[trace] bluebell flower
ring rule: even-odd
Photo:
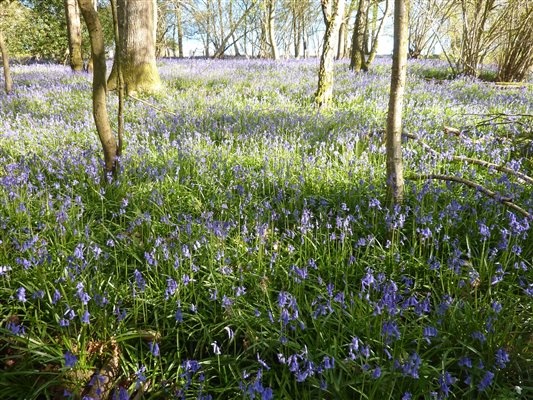
[[[85,324],[89,324],[90,322],[90,314],[86,309],[85,311],[81,318],[81,322]]]
[[[27,301],[26,296],[26,289],[23,287],[19,287],[17,290],[17,295],[16,293],[17,299],[17,300],[21,302],[25,302]]]
[[[65,362],[65,367],[70,368],[74,367],[76,364],[78,360],[78,359],[74,354],[69,351],[67,351],[64,356]]]
[[[157,357],[158,355],[159,357],[160,352],[158,343],[155,341],[150,341],[149,344],[149,349],[153,356]]]
[[[483,391],[491,385],[494,377],[494,373],[490,371],[486,371],[486,372],[481,381],[477,386],[479,391]]]
[[[429,345],[431,342],[430,338],[432,337],[436,337],[438,334],[438,332],[436,328],[432,326],[427,326],[423,328],[423,336]]]
[[[449,372],[445,371],[439,378],[438,380],[440,385],[440,389],[442,394],[446,399],[449,395],[450,391],[450,386],[452,386],[457,380],[456,378],[452,376]]]
[[[510,360],[510,358],[508,354],[503,348],[500,348],[496,351],[495,356],[495,364],[496,364],[498,368],[502,369],[506,367],[506,365]]]
[[[461,357],[458,362],[458,365],[462,367],[464,366],[464,367],[468,368],[472,368],[472,360],[468,357]]]

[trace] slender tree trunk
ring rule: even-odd
[[[86,67],[87,72],[92,73],[93,71],[93,60],[92,55],[91,55],[88,60],[87,65],[87,69]],[[93,7],[96,12],[98,9],[97,0],[92,0]]]
[[[92,0],[78,0],[80,9],[88,29],[91,43],[93,66],[93,114],[96,126],[103,150],[106,173],[112,173],[116,166],[116,161],[118,146],[110,126],[106,104],[106,62],[103,32],[101,24],[97,13],[93,6]]]
[[[394,21],[394,35],[393,60],[391,78],[391,85],[388,110],[386,135],[387,177],[388,197],[397,205],[403,201],[404,191],[403,164],[401,143],[402,125],[402,111],[406,80],[408,41],[408,24],[409,0],[395,0]]]
[[[9,57],[7,48],[5,44],[2,32],[0,30],[0,51],[2,54],[3,69],[4,69],[5,90],[7,94],[11,93],[12,89],[12,80],[10,70],[9,61]]]
[[[337,45],[338,33],[342,19],[344,15],[344,8],[345,0],[321,0],[324,19],[326,25],[326,29],[322,53],[320,61],[318,87],[315,97],[315,103],[320,107],[325,106],[332,99],[333,85],[333,79],[334,59],[337,49]]]
[[[268,39],[270,43],[271,51],[271,55],[274,60],[279,60],[279,53],[276,41],[275,32],[275,20],[276,0],[269,0],[267,10],[268,12],[267,23]]]
[[[183,36],[182,15],[182,8],[181,3],[178,3],[177,6],[176,12],[177,26],[178,44],[179,58],[183,58],[184,57],[183,46]]]
[[[364,40],[367,21],[367,17],[369,4],[369,0],[360,0],[355,22],[352,43],[352,47],[350,67],[354,72],[358,72],[362,69],[366,71],[364,48]]]
[[[343,58],[344,56],[345,51],[344,47],[345,43],[345,37],[347,34],[347,27],[346,23],[342,20],[339,30],[337,46],[337,52],[336,59],[339,60]]]
[[[383,17],[377,29],[373,29],[373,33],[372,44],[368,57],[365,62],[366,69],[368,69],[374,60],[376,56],[379,42],[379,36],[384,25],[385,20],[388,16],[389,10],[389,0],[385,0],[385,8]]]
[[[156,64],[156,24],[157,8],[154,0],[117,0],[117,8],[121,46],[122,53],[114,57],[121,57],[120,63],[124,79],[125,89],[127,94],[138,92],[153,92],[160,89],[161,83]],[[115,60],[108,82],[108,89],[113,90],[117,88],[117,65]]]
[[[83,71],[83,60],[81,47],[82,43],[81,27],[80,14],[77,2],[76,0],[64,0],[64,4],[67,26],[68,41],[69,45],[70,67],[75,71]]]

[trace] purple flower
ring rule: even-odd
[[[477,340],[481,342],[482,343],[486,342],[486,338],[484,334],[483,333],[479,331],[476,331],[471,334],[472,338]]]
[[[384,336],[387,343],[389,343],[394,339],[399,339],[401,335],[400,334],[396,321],[392,320],[388,321],[384,321],[382,327],[382,336]]]
[[[22,324],[18,324],[14,322],[8,322],[6,326],[7,330],[9,330],[12,334],[17,335],[21,335],[25,334],[25,329],[23,325]]]
[[[423,336],[429,345],[431,342],[430,337],[436,337],[438,334],[438,332],[436,328],[432,326],[427,326],[423,328]]]
[[[89,324],[90,322],[90,314],[86,309],[82,317],[81,318],[81,322],[85,324]]]
[[[461,357],[458,362],[458,365],[462,367],[464,366],[464,367],[468,368],[472,368],[472,360],[468,357]]]
[[[65,367],[70,368],[74,367],[76,364],[78,360],[78,358],[73,354],[69,351],[67,351],[64,356],[65,362]]]
[[[445,371],[438,379],[440,386],[441,392],[446,399],[449,395],[450,391],[450,386],[454,384],[457,380],[457,379],[450,374],[451,373]]]
[[[152,355],[156,357],[159,356],[160,352],[158,343],[154,341],[150,341],[149,344],[149,348]]]
[[[378,379],[381,375],[381,370],[379,366],[376,366],[376,367],[373,372],[372,375],[372,376],[374,379]]]
[[[174,294],[178,288],[177,282],[173,279],[172,278],[168,278],[167,281],[167,287],[165,291],[165,299],[168,300],[168,298]]]
[[[508,353],[502,348],[500,348],[496,351],[495,356],[495,362],[498,367],[502,369],[506,367],[506,365],[510,360]]]
[[[61,293],[56,289],[55,289],[52,300],[52,304],[56,304],[61,298]]]
[[[134,274],[135,280],[138,288],[141,292],[145,290],[146,284],[141,272],[136,269],[135,268]]]
[[[17,294],[16,294],[18,301],[22,302],[26,302],[27,301],[26,296],[26,290],[24,287],[20,287],[17,291]]]
[[[486,372],[480,383],[477,385],[479,391],[483,391],[491,385],[494,377],[494,373],[490,371],[486,371]]]
[[[175,315],[175,320],[180,323],[183,322],[183,317],[181,307],[178,307],[178,308]]]

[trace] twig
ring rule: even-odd
[[[518,212],[527,218],[531,220],[532,215],[522,208],[512,202],[511,198],[501,196],[497,193],[490,190],[475,182],[462,178],[454,176],[437,174],[411,174],[406,178],[412,180],[429,180],[433,179],[438,180],[450,181],[463,184],[472,188],[498,201],[512,209]]]
[[[172,112],[162,108],[158,107],[151,103],[147,101],[134,96],[130,94],[128,94],[128,97],[134,100],[142,103],[147,105],[152,108],[163,113],[164,113],[178,117],[181,116],[176,113]]]

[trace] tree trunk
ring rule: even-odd
[[[270,43],[271,51],[271,55],[274,60],[279,60],[279,53],[276,41],[275,34],[275,14],[276,0],[269,0],[267,9],[268,13],[267,19],[267,23],[268,39]]]
[[[340,27],[341,21],[344,15],[344,6],[345,0],[321,0],[323,13],[326,29],[322,53],[320,61],[318,88],[315,97],[315,103],[320,107],[325,106],[332,99],[333,85],[333,79],[334,59],[337,49],[338,32]]]
[[[78,0],[80,9],[88,29],[91,43],[93,66],[93,115],[98,133],[102,146],[104,155],[105,169],[105,173],[112,173],[115,169],[118,146],[110,126],[106,104],[106,62],[103,32],[99,18],[91,0]]]
[[[394,21],[394,35],[393,60],[391,78],[391,85],[388,110],[386,134],[387,179],[388,197],[395,204],[402,203],[404,192],[403,164],[402,155],[401,141],[402,127],[402,111],[406,80],[408,39],[408,22],[409,0],[395,0]]]
[[[177,7],[176,12],[177,26],[178,44],[179,58],[183,58],[184,57],[183,46],[183,36],[182,15],[182,8],[181,3],[178,3],[176,7]]]
[[[8,95],[12,90],[12,80],[10,70],[9,61],[9,57],[6,45],[5,44],[2,32],[0,30],[0,51],[2,54],[2,59],[4,71],[5,86],[5,90]]]
[[[362,69],[366,71],[364,48],[364,39],[367,22],[369,0],[360,0],[355,22],[352,41],[352,47],[350,67],[354,72],[358,72]]]
[[[156,22],[157,8],[154,0],[118,0],[117,5],[120,39],[122,53],[114,56],[119,58],[124,80],[126,94],[141,92],[151,93],[160,89],[161,83],[156,64]],[[115,60],[108,82],[108,88],[113,91],[117,86],[117,65]]]
[[[81,47],[82,43],[81,25],[79,9],[76,0],[64,0],[64,5],[67,24],[67,29],[69,49],[70,63],[72,70],[77,71],[83,71],[83,60]]]
[[[339,30],[337,46],[337,52],[336,59],[339,60],[343,58],[345,53],[345,47],[344,49],[345,41],[345,37],[347,34],[347,27],[346,23],[342,20]]]
[[[223,56],[226,49],[227,44],[229,40],[233,37],[236,30],[243,22],[254,7],[254,4],[251,4],[244,12],[236,23],[232,26],[228,35],[221,39],[221,44],[215,52],[213,57],[216,58]]]
[[[379,36],[383,27],[385,21],[388,16],[389,8],[389,0],[385,0],[385,8],[383,16],[379,25],[374,31],[373,34],[372,43],[369,55],[365,62],[366,71],[370,66],[376,57],[379,41]]]

